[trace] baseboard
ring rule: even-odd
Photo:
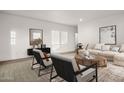
[[[0,64],[4,63],[8,63],[17,62],[24,61],[28,60],[32,58],[31,56],[28,57],[15,59],[12,59],[8,60],[0,61]]]
[[[70,53],[74,53],[76,51],[66,51],[64,52],[52,52],[55,53],[65,54]]]

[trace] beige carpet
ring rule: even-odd
[[[50,73],[51,68],[47,69],[43,71],[41,71],[42,76],[38,77],[37,75],[38,71],[37,69],[33,70],[31,70],[31,65],[32,59],[27,59],[29,60],[25,60],[16,62],[12,62],[4,63],[0,64],[0,81],[3,82],[49,82],[49,78],[50,76],[49,71]],[[123,82],[124,80],[124,67],[117,66],[112,64],[112,62],[108,62],[107,67],[102,67],[98,68],[98,81],[101,82]],[[62,55],[70,58],[71,58],[75,55],[72,53],[68,54],[64,54]],[[61,79],[62,78],[57,78],[52,81],[60,81]],[[56,74],[55,71],[54,74]]]

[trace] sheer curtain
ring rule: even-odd
[[[64,47],[68,42],[68,32],[62,31],[52,31],[52,50],[55,51],[59,51],[59,49]]]

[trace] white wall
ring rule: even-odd
[[[31,47],[30,45],[29,47],[29,28],[43,29],[43,35],[44,43],[49,47],[51,47],[51,31],[54,30],[64,31],[68,31],[69,35],[69,43],[62,49],[60,50],[64,51],[66,48],[66,51],[70,51],[74,50],[74,32],[76,32],[76,27],[65,25],[54,23],[46,21],[37,20],[25,17],[18,16],[6,14],[2,14],[1,12],[0,17],[0,61],[5,60],[9,60],[14,59],[23,58],[27,57],[27,49]],[[10,45],[10,31],[15,31],[16,33],[16,45],[14,46]]]
[[[119,15],[108,16],[110,17],[105,17],[93,20],[86,23],[80,23],[78,26],[78,34],[79,38],[78,36],[78,41],[83,43],[85,44],[89,43],[90,47],[99,42],[99,27],[109,26],[114,25],[116,25],[117,29],[117,45],[124,44],[124,14],[117,14]]]

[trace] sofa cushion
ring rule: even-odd
[[[119,52],[119,49],[121,48],[117,47],[113,47],[112,46],[111,51],[115,52]]]
[[[101,48],[102,51],[109,51],[110,49],[110,45],[102,45]]]
[[[124,66],[124,53],[120,53],[114,56],[114,63],[115,65]]]
[[[124,52],[124,44],[122,44],[120,50],[120,52]]]
[[[108,51],[103,51],[98,55],[109,57],[114,57],[114,55],[118,54],[118,52]]]
[[[97,50],[101,50],[102,45],[105,45],[103,44],[96,44],[94,48],[95,49]]]
[[[124,61],[124,53],[117,53],[119,54],[115,54],[114,59],[116,59]]]
[[[92,54],[96,55],[102,52],[101,50],[89,49],[87,50],[91,53],[89,54]]]

